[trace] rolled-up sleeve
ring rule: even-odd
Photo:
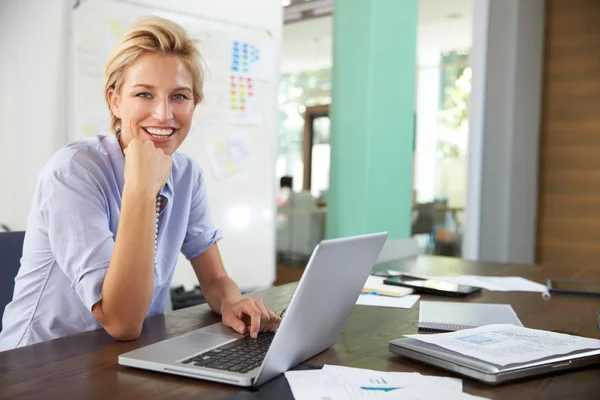
[[[75,290],[81,300],[89,310],[102,298],[102,287],[114,248],[114,238],[109,226],[108,210],[101,186],[101,178],[86,166],[72,161],[65,170],[56,170],[47,176],[43,185],[44,206],[43,211],[47,223],[49,240],[53,255],[58,265],[71,282],[71,288]]]
[[[189,219],[185,237],[181,251],[188,260],[191,260],[202,254],[212,245],[222,238],[221,232],[213,226],[210,214],[207,194],[202,171],[198,168],[199,174],[192,192]]]

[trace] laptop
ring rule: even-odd
[[[249,387],[257,387],[332,346],[337,340],[353,308],[387,238],[387,232],[371,234],[323,241],[316,246],[286,310],[276,333],[262,333],[255,339],[241,335],[221,323],[217,323],[185,334],[122,354],[117,358],[120,365],[235,385]]]
[[[528,362],[511,364],[504,366],[494,364],[458,353],[430,343],[423,342],[413,338],[401,338],[389,342],[388,348],[392,353],[450,371],[476,380],[487,384],[494,385],[552,373],[576,369],[600,363],[600,350],[586,350],[564,355],[558,355]]]

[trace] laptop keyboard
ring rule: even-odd
[[[260,366],[273,339],[275,333],[269,332],[261,333],[254,339],[248,336],[198,355],[183,361],[184,365],[192,363],[196,366],[241,373],[245,373]]]

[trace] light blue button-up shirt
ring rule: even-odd
[[[5,309],[0,336],[0,351],[27,345],[102,327],[91,312],[92,306],[102,298],[102,285],[112,254],[119,221],[124,181],[124,157],[115,135],[95,137],[71,143],[59,150],[44,167],[39,176],[30,214],[28,219],[21,266],[16,278],[13,299]],[[221,238],[220,232],[212,225],[202,171],[195,162],[183,154],[175,153],[172,157],[172,170],[167,183],[160,192],[167,204],[160,213],[157,251],[152,300],[146,316],[162,313],[180,250],[190,260],[200,255]]]

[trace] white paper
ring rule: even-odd
[[[346,379],[351,381],[361,387],[366,388],[391,388],[398,387],[405,388],[414,386],[429,385],[434,385],[439,388],[457,391],[462,391],[462,380],[455,378],[451,378],[431,376],[426,376],[416,372],[409,373],[380,371],[374,370],[332,365],[324,365],[322,370],[332,374],[341,379]]]
[[[420,393],[430,392],[433,387],[441,391],[458,395],[462,394],[462,381],[454,378],[432,377],[414,373],[386,372],[364,369],[326,365],[320,370],[298,371],[287,371],[285,375],[295,399],[300,400],[308,399],[313,400],[351,400],[373,398],[405,398],[404,393],[412,393],[416,397]]]
[[[260,104],[258,88],[256,84],[255,76],[231,72],[228,87],[229,96],[230,122],[236,125],[260,125],[261,121]]]
[[[391,392],[380,398],[386,399],[419,400],[488,400],[487,398],[471,395],[466,393],[443,389],[434,386],[428,388],[424,391],[422,387],[413,387],[404,389],[400,392],[395,393]],[[401,398],[396,396],[401,393]]]
[[[231,47],[231,61],[230,68],[232,73],[250,75],[261,81],[271,82],[274,78],[276,65],[275,56],[275,47],[271,44],[261,44],[238,40],[233,40]]]
[[[580,337],[552,332],[532,329],[506,324],[494,324],[472,329],[463,330],[455,332],[425,335],[419,334],[405,336],[440,346],[453,351],[498,365],[505,365],[533,361],[552,356],[568,354],[575,351],[589,349],[600,349],[600,340]]]
[[[370,294],[361,294],[358,299],[356,303],[358,305],[376,306],[383,307],[400,308],[409,309],[413,307],[415,303],[419,300],[420,296],[418,295],[408,295],[401,297],[396,297],[382,296]]]
[[[246,132],[240,132],[219,139],[207,145],[206,150],[210,159],[216,179],[223,179],[235,173],[250,169],[255,166],[257,162],[251,141],[250,135]]]
[[[388,275],[398,276],[405,275],[453,283],[458,284],[478,287],[492,291],[517,291],[532,292],[547,293],[548,289],[545,285],[531,281],[521,277],[501,277],[479,276],[470,275],[452,276],[431,276],[408,274],[402,272],[389,270]]]
[[[312,371],[288,371],[284,373],[287,380],[295,400],[343,400],[351,399],[350,395],[344,387],[343,383],[338,380],[334,375],[320,371],[316,373]]]
[[[363,288],[363,293],[369,292],[370,293],[386,296],[401,297],[413,293],[412,289],[403,287],[384,284],[385,277],[373,276],[369,276],[366,281]]]
[[[277,64],[275,58],[275,47],[270,44],[264,44],[259,47],[259,59],[256,65],[256,69],[255,73],[258,80],[267,82],[271,82],[274,78],[277,72],[276,70]]]
[[[262,121],[260,106],[260,93],[257,82],[264,79],[269,75],[273,75],[273,72],[269,72],[269,67],[274,61],[265,47],[257,44],[241,40],[233,40],[231,43],[229,73],[230,71],[229,84],[227,91],[229,98],[230,123],[237,125],[260,125]]]

